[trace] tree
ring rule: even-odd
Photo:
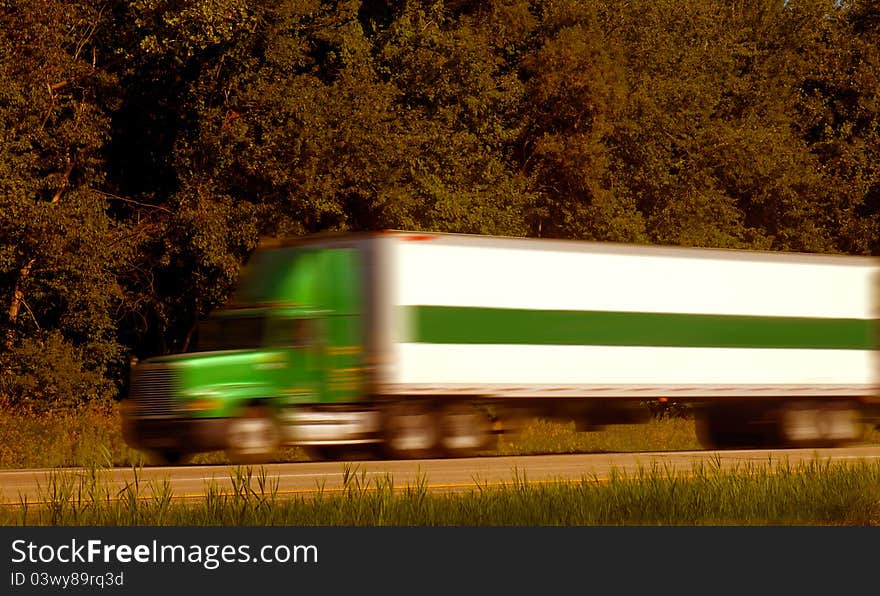
[[[105,24],[101,9],[88,2],[43,1],[39,2],[7,1],[0,4],[0,132],[3,150],[0,154],[0,293],[4,306],[0,325],[3,329],[2,376],[0,395],[16,403],[30,402],[41,407],[53,401],[69,403],[108,394],[112,369],[118,365],[121,351],[116,339],[114,311],[122,295],[114,275],[119,264],[114,258],[114,246],[121,242],[126,232],[107,217],[108,197],[99,190],[104,176],[102,150],[107,136],[110,110],[114,107],[114,80],[100,67],[103,57],[95,43],[96,33]],[[64,362],[63,368],[77,371],[81,381],[74,395],[58,390],[64,383],[27,386],[27,361],[44,350],[47,361]]]

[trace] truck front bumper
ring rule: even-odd
[[[228,418],[204,418],[200,419],[174,418],[128,418],[123,420],[123,436],[128,445],[137,449],[176,450],[193,453],[195,452],[225,449],[227,445],[226,430]]]

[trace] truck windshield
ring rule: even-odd
[[[260,347],[263,342],[265,317],[259,316],[238,317],[232,316],[211,317],[199,324],[195,347],[195,351],[209,351],[251,349]]]
[[[296,271],[300,254],[300,250],[288,248],[278,249],[257,250],[251,257],[241,272],[238,285],[232,299],[232,303],[241,306],[282,301],[286,299],[284,286],[292,272]]]

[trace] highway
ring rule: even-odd
[[[270,485],[276,483],[279,497],[337,493],[343,490],[345,476],[354,474],[362,486],[392,482],[396,489],[422,484],[431,492],[470,491],[480,487],[499,486],[523,480],[545,483],[573,482],[586,478],[605,482],[614,472],[632,477],[641,468],[653,468],[685,475],[692,473],[695,466],[703,465],[711,470],[741,468],[748,465],[788,463],[795,465],[813,460],[836,462],[873,461],[880,459],[880,445],[826,449],[746,450],[554,455],[482,457],[473,458],[395,461],[311,462],[270,464],[252,467],[251,487],[258,491],[257,477],[263,469]],[[233,465],[122,468],[96,471],[104,486],[112,485],[114,496],[137,479],[140,495],[145,498],[152,494],[151,486],[160,487],[167,479],[175,499],[199,499],[212,484],[223,492],[232,492],[232,478],[237,472]],[[53,474],[77,486],[82,478],[88,486],[89,470],[80,468],[61,470],[0,470],[0,504],[17,505],[25,499],[32,504],[45,501]]]

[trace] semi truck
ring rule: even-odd
[[[573,421],[581,431],[644,420],[651,402],[667,400],[693,410],[699,437],[707,448],[834,445],[861,440],[866,425],[876,422],[880,408],[880,259],[869,257],[713,249],[399,231],[383,231],[264,241],[247,262],[231,301],[200,322],[194,350],[146,359],[132,368],[129,395],[121,402],[126,442],[164,463],[177,463],[200,451],[226,450],[233,462],[268,462],[281,446],[304,446],[315,458],[339,457],[357,447],[394,458],[463,457],[490,450],[499,433],[535,416]]]

